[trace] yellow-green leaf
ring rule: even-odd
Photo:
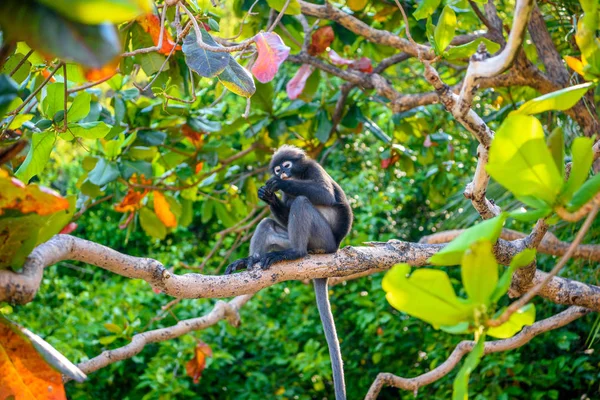
[[[81,23],[93,25],[108,22],[116,24],[131,20],[143,14],[153,12],[153,2],[150,0],[62,0],[58,1],[54,0],[37,0],[41,3],[57,11],[68,18]]]
[[[441,325],[455,325],[472,317],[473,307],[457,298],[448,276],[444,271],[431,269],[419,269],[415,271],[408,277],[410,266],[406,264],[399,264],[392,268],[385,276],[381,284],[386,294],[386,298],[393,307],[410,315],[432,324],[435,328]]]
[[[491,296],[495,289],[498,281],[498,265],[492,252],[492,243],[486,239],[472,244],[469,249],[465,252],[462,260],[461,273],[463,285],[468,296],[471,301],[476,304],[489,304]]]
[[[513,336],[521,330],[526,325],[530,325],[534,323],[536,313],[534,305],[530,303],[518,310],[510,316],[509,320],[503,324],[497,327],[493,327],[488,329],[487,334],[490,336],[502,339],[509,338]],[[500,315],[504,310],[500,310],[497,315]]]
[[[553,92],[544,95],[528,101],[522,105],[516,112],[517,113],[530,115],[544,112],[550,110],[567,110],[574,106],[589,89],[594,83],[591,82],[581,84],[569,87]]]
[[[536,249],[526,249],[514,256],[509,266],[502,275],[498,282],[496,287],[493,292],[491,296],[491,302],[495,303],[507,292],[511,282],[513,273],[517,269],[528,265],[535,260],[536,253]]]
[[[289,15],[297,15],[301,13],[301,8],[297,0],[290,0],[287,8],[286,9],[284,14]],[[268,5],[272,8],[279,12],[282,10],[287,0],[267,0]]]
[[[578,137],[573,142],[571,147],[572,157],[572,166],[569,178],[561,195],[561,199],[565,201],[570,200],[573,195],[582,185],[586,180],[589,174],[593,161],[593,152],[592,147],[594,142],[592,138],[584,137]]]
[[[495,243],[499,236],[503,225],[508,215],[504,213],[496,217],[482,222],[466,230],[448,244],[441,250],[429,259],[429,262],[434,265],[457,265],[461,263],[463,255],[470,246],[477,241],[486,240],[490,242]]]
[[[451,7],[447,5],[444,8],[439,18],[438,22],[434,31],[434,37],[437,47],[440,52],[443,52],[450,43],[454,37],[457,22],[455,13]]]
[[[563,184],[562,178],[546,145],[542,125],[535,117],[518,114],[513,114],[506,118],[497,132],[491,146],[489,154],[489,161],[486,168],[491,177],[514,194],[521,201],[536,208],[540,208],[540,202],[552,206]]]

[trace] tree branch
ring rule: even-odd
[[[130,343],[122,347],[116,349],[104,351],[99,355],[87,361],[81,363],[77,366],[87,374],[91,373],[118,361],[128,359],[140,353],[147,344],[160,342],[176,338],[194,331],[205,329],[216,324],[222,320],[227,320],[232,326],[237,327],[240,322],[239,309],[251,299],[252,294],[235,297],[231,302],[217,301],[211,312],[204,316],[180,321],[173,326],[140,333],[133,336]],[[71,379],[63,378],[67,382]]]
[[[475,341],[462,341],[456,347],[449,357],[441,364],[432,370],[426,373],[413,378],[405,378],[399,377],[390,373],[380,373],[371,386],[364,400],[375,400],[384,386],[391,386],[415,392],[420,388],[436,381],[442,378],[452,371],[465,355],[469,353],[475,345]],[[551,317],[537,322],[530,326],[526,326],[516,335],[508,339],[493,341],[485,343],[484,352],[486,354],[511,350],[523,346],[540,334],[548,331],[560,328],[587,314],[591,311],[581,307],[570,307],[564,311]]]
[[[517,56],[525,36],[528,20],[534,5],[534,0],[517,0],[515,7],[513,25],[506,45],[502,51],[495,56],[482,60],[475,58],[470,61],[465,78],[458,100],[455,105],[454,113],[464,117],[470,112],[472,96],[478,79],[484,77],[493,77],[507,70],[512,64]]]

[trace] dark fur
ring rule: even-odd
[[[258,226],[251,240],[249,257],[236,261],[228,266],[225,273],[229,274],[239,269],[252,267],[257,262],[265,270],[278,261],[300,259],[310,252],[335,253],[343,239],[350,231],[353,217],[351,208],[342,189],[317,162],[311,159],[301,150],[292,146],[282,146],[273,156],[269,167],[273,176],[258,192],[259,198],[269,204],[273,218],[265,218]],[[342,400],[346,397],[342,361],[339,343],[328,298],[327,279],[314,279],[317,304],[323,325],[331,356],[336,399]],[[293,164],[288,169],[282,165],[288,160]],[[283,192],[281,200],[276,195],[277,190]],[[284,173],[291,179],[280,178]],[[274,172],[277,166],[279,174]]]

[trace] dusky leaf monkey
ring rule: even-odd
[[[351,208],[343,190],[316,161],[310,158],[300,149],[294,146],[284,145],[275,152],[268,168],[273,175],[258,191],[259,198],[268,204],[273,218],[265,218],[258,225],[251,240],[249,256],[234,262],[227,267],[225,274],[229,274],[239,269],[250,268],[257,264],[263,269],[268,269],[271,265],[280,261],[300,259],[309,253],[336,253],[340,244],[351,228],[353,216]],[[329,301],[327,278],[314,279],[314,285],[317,305],[328,345],[332,366],[336,400],[345,400],[346,396],[341,352]],[[281,199],[275,193],[279,191],[283,192]]]

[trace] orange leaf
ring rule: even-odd
[[[42,76],[46,79],[50,76],[51,73],[48,68],[43,68],[40,72]],[[51,77],[49,82],[53,83],[57,81],[56,80],[54,77]]]
[[[35,213],[39,215],[49,215],[59,211],[66,210],[69,208],[69,202],[58,193],[53,190],[35,184],[25,185],[17,179],[9,177],[5,172],[0,175],[0,216],[7,210],[15,210],[21,212],[22,214]]]
[[[120,203],[114,206],[115,211],[123,213],[139,210],[142,206],[141,202],[144,198],[148,192],[147,190],[141,193],[134,190],[130,189],[126,195]]]
[[[167,201],[165,197],[161,192],[157,191],[153,191],[154,199],[154,210],[156,214],[163,224],[168,228],[173,228],[177,226],[177,222],[175,216],[170,209],[169,203]]]
[[[82,71],[86,80],[90,82],[100,81],[104,81],[109,79],[116,74],[120,63],[120,57],[100,68],[88,68],[82,67]]]
[[[334,32],[331,26],[325,26],[318,29],[312,34],[311,39],[311,43],[308,51],[310,55],[318,55],[324,52],[330,45],[333,41],[335,37]]]
[[[212,357],[212,349],[205,342],[200,342],[196,347],[194,353],[194,358],[186,363],[186,371],[187,375],[193,379],[193,383],[196,384],[198,383],[201,377],[202,373],[206,366],[206,357]]]
[[[196,164],[195,171],[196,174],[200,173],[202,171],[204,163],[202,162],[200,162]]]
[[[204,132],[200,132],[196,131],[186,124],[184,124],[181,129],[182,129],[182,133],[189,139],[196,148],[201,148],[203,144],[203,136]]]
[[[50,367],[29,341],[16,332],[8,325],[0,319],[0,399],[15,398],[13,399],[39,400],[43,399],[54,400],[67,399],[63,385],[61,373]]]
[[[584,66],[581,60],[571,56],[565,56],[564,58],[568,66],[580,75],[584,77],[584,72],[583,70]]]
[[[157,15],[151,13],[139,18],[138,22],[145,32],[149,33],[152,38],[154,45],[158,46],[159,42],[161,21]],[[161,49],[158,52],[165,55],[169,55],[175,46],[175,43],[169,31],[165,28],[163,28],[163,40]],[[180,50],[182,46],[176,46],[175,50]]]

